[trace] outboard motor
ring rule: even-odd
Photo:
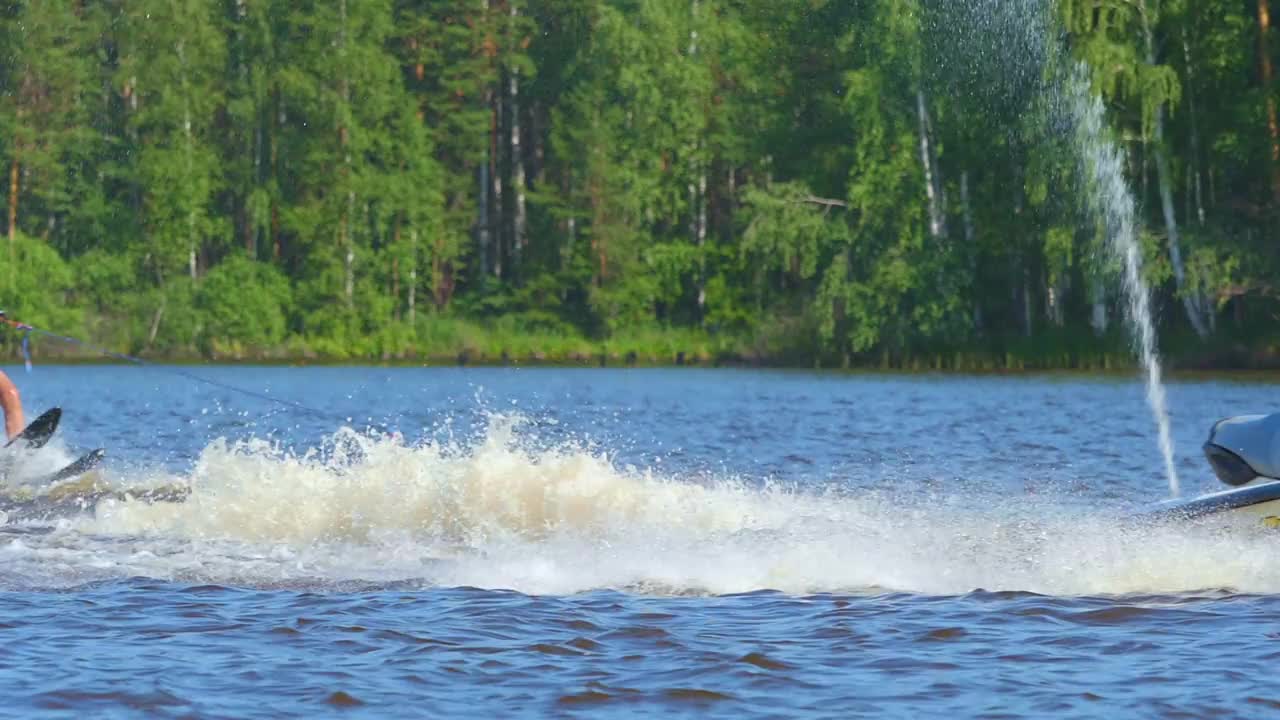
[[[1218,478],[1228,485],[1240,486],[1260,477],[1271,479],[1280,479],[1280,414],[1239,416],[1222,420],[1215,424],[1203,449],[1207,459]]]

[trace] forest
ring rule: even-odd
[[[1080,135],[1063,108],[1076,75],[1105,109],[1104,138],[1122,151],[1163,352],[1178,367],[1280,366],[1280,306],[1271,280],[1280,274],[1280,137],[1269,0],[41,0],[0,5],[0,155],[5,179],[7,249],[0,252],[0,305],[11,319],[143,357],[171,360],[676,363],[963,369],[1125,367],[1133,358],[1116,264],[1081,166]],[[34,337],[37,357],[74,357],[82,350]],[[9,357],[18,357],[21,334],[0,334]]]

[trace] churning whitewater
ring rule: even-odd
[[[521,429],[519,418],[495,418],[478,443],[407,442],[396,436],[373,438],[342,430],[320,449],[296,454],[264,440],[209,443],[188,477],[101,477],[96,504],[64,501],[85,488],[45,488],[39,495],[65,497],[54,509],[11,507],[0,550],[4,584],[13,587],[71,586],[94,581],[142,576],[176,581],[278,587],[335,588],[354,582],[516,590],[527,594],[571,594],[601,588],[662,595],[738,593],[769,589],[792,593],[864,593],[894,591],[934,594],[1011,590],[1060,595],[1170,593],[1216,588],[1263,593],[1280,591],[1280,551],[1265,533],[1213,524],[1143,527],[1118,512],[1084,512],[1067,497],[897,493],[836,483],[803,486],[761,478],[720,476],[683,477],[617,464],[602,450],[575,443],[548,444]]]

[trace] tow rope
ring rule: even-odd
[[[0,311],[0,322],[23,333],[21,344],[25,367],[28,373],[33,369],[30,350],[30,337],[33,333],[115,359],[177,375],[198,382],[232,392],[327,418],[337,417],[334,413],[325,412],[287,399],[276,397],[223,382],[203,377],[181,369],[157,364],[132,355],[115,352],[89,343],[73,337],[56,333],[8,318],[3,311]]]

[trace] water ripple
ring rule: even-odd
[[[1261,716],[1280,707],[1263,669],[1280,662],[1280,551],[1272,535],[1212,526],[1131,528],[1117,519],[1132,507],[1162,497],[1164,480],[1138,383],[1122,379],[951,378],[764,373],[364,370],[211,370],[243,384],[246,372],[282,393],[331,392],[334,411],[368,417],[370,403],[414,437],[365,442],[360,456],[329,463],[338,441],[332,428],[293,418],[288,428],[226,415],[210,396],[147,382],[120,369],[47,369],[32,375],[23,397],[37,407],[77,393],[87,379],[122,391],[109,401],[92,395],[64,421],[67,445],[110,445],[112,489],[179,485],[166,494],[108,497],[99,507],[43,503],[16,494],[0,502],[0,648],[0,683],[10,715],[270,718],[300,715],[570,717],[1100,717]],[[1169,388],[1184,481],[1214,486],[1194,451],[1210,421],[1245,408],[1275,405],[1280,393],[1270,384],[1186,383]],[[251,428],[272,441],[246,450],[216,440],[230,428]],[[194,416],[207,419],[161,435],[146,430]],[[513,398],[528,415],[494,420]]]

